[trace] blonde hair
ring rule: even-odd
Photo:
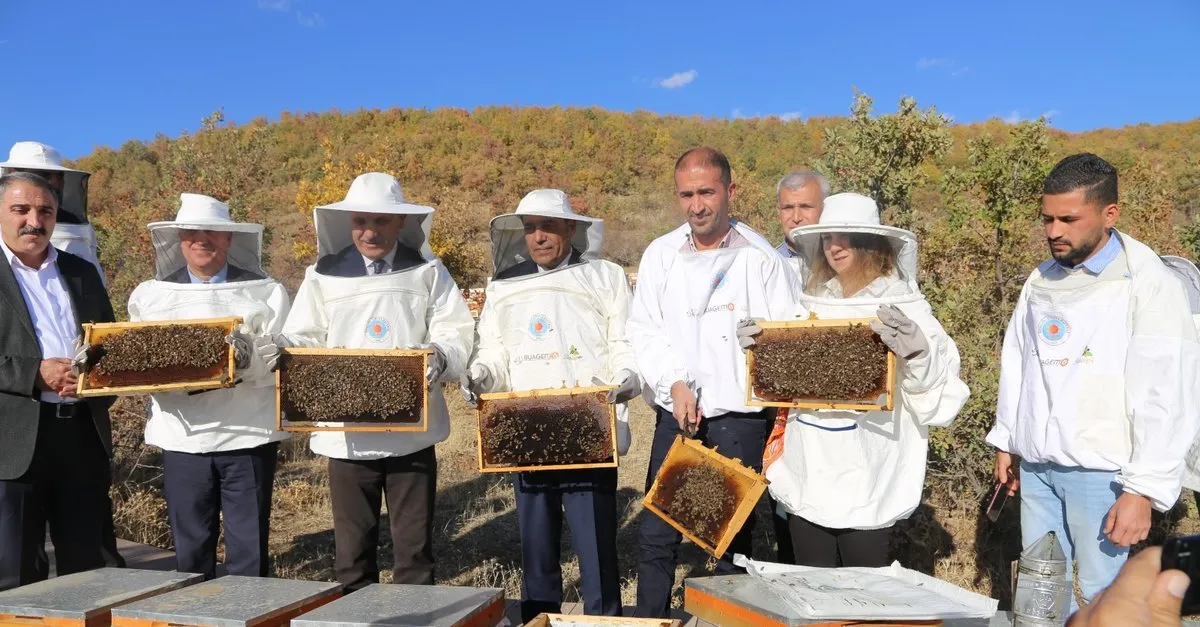
[[[862,233],[849,233],[849,245],[856,253],[856,264],[846,272],[850,277],[859,280],[863,286],[880,277],[886,276],[892,272],[895,267],[894,250],[888,239],[881,235]],[[822,246],[815,252],[807,287],[811,293],[817,290],[831,279],[838,276],[829,263],[825,254],[823,242],[832,233],[822,234]],[[839,278],[839,282],[844,286],[848,282]]]

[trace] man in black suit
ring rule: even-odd
[[[43,547],[47,524],[55,547],[57,574],[64,575],[119,562],[111,534],[111,505],[107,499],[110,484],[111,430],[108,413],[113,398],[74,398],[77,380],[71,369],[82,322],[110,322],[115,319],[108,295],[95,268],[80,257],[52,248],[49,238],[55,227],[59,200],[56,190],[41,177],[26,172],[0,176],[0,247],[5,255],[0,267],[0,420],[0,590],[43,580],[48,577],[48,560]]]

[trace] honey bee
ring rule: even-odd
[[[212,326],[167,325],[133,328],[106,337],[96,350],[97,358],[92,367],[94,373],[108,377],[118,376],[122,373],[142,373],[154,370],[208,369],[221,367],[228,359],[228,346],[224,340],[226,333],[224,328]]]
[[[593,397],[573,397],[507,399],[484,402],[480,407],[484,417],[481,438],[485,464],[491,466],[549,466],[580,463],[597,463],[612,459],[610,424],[608,420],[608,406],[600,399]]]
[[[400,358],[384,358],[365,356],[304,355],[287,357],[282,365],[281,391],[289,421],[338,422],[419,422],[424,390],[424,375],[417,376],[412,367],[406,367]]]
[[[760,336],[754,348],[755,366],[751,376],[756,394],[770,400],[813,399],[854,400],[875,398],[886,389],[887,348],[867,324],[856,324],[849,327],[833,327],[817,329],[768,329]]]

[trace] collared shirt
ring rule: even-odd
[[[887,296],[892,296],[908,291],[906,285],[900,279],[897,273],[892,272],[887,275],[877,277],[853,294],[848,296],[844,294],[840,280],[836,277],[830,279],[822,286],[823,292],[818,296],[828,298],[881,298]]]
[[[362,257],[368,271],[368,275],[385,274],[389,272],[394,268],[396,255],[398,250],[398,243],[378,260],[383,261],[383,267],[377,272],[372,271],[372,264],[376,261],[365,256]]]
[[[1067,266],[1056,261],[1057,265],[1068,271],[1080,268],[1095,276],[1100,275],[1108,265],[1118,257],[1122,250],[1122,246],[1115,232],[1109,231],[1108,240],[1102,248],[1080,264],[1073,266]]]
[[[793,258],[798,256],[794,249],[790,246],[785,239],[776,249],[779,254],[784,258]]]
[[[735,222],[731,220],[729,229],[716,248],[718,249],[727,248],[739,248],[751,245],[748,240],[739,233],[733,226]],[[687,234],[685,243],[681,250],[683,252],[699,252],[695,245],[690,229]]]
[[[551,271],[560,269],[565,267],[569,264],[572,254],[569,252],[565,258],[556,266],[548,270],[543,268],[541,265],[536,265],[537,270],[535,271],[539,274]]]
[[[228,264],[225,264],[218,272],[208,279],[203,279],[192,273],[190,269],[187,271],[191,284],[217,284],[227,282],[228,268]]]
[[[79,327],[70,297],[57,265],[58,251],[52,246],[48,246],[48,255],[38,268],[27,267],[0,239],[0,245],[13,271],[35,329],[35,334],[41,349],[43,359],[63,358],[71,360],[74,356],[74,342],[79,336]],[[41,391],[41,401],[58,402],[65,400],[53,392]]]

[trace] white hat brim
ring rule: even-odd
[[[28,163],[7,161],[0,164],[0,169],[7,169],[9,168],[27,170],[36,170],[51,171],[68,172],[84,174],[91,174],[85,171],[74,169],[56,165],[40,163]]]
[[[405,203],[367,203],[343,200],[338,202],[326,205],[319,205],[314,209],[321,209],[348,212],[377,213],[411,215],[425,215],[434,213],[434,208],[420,205]]]

